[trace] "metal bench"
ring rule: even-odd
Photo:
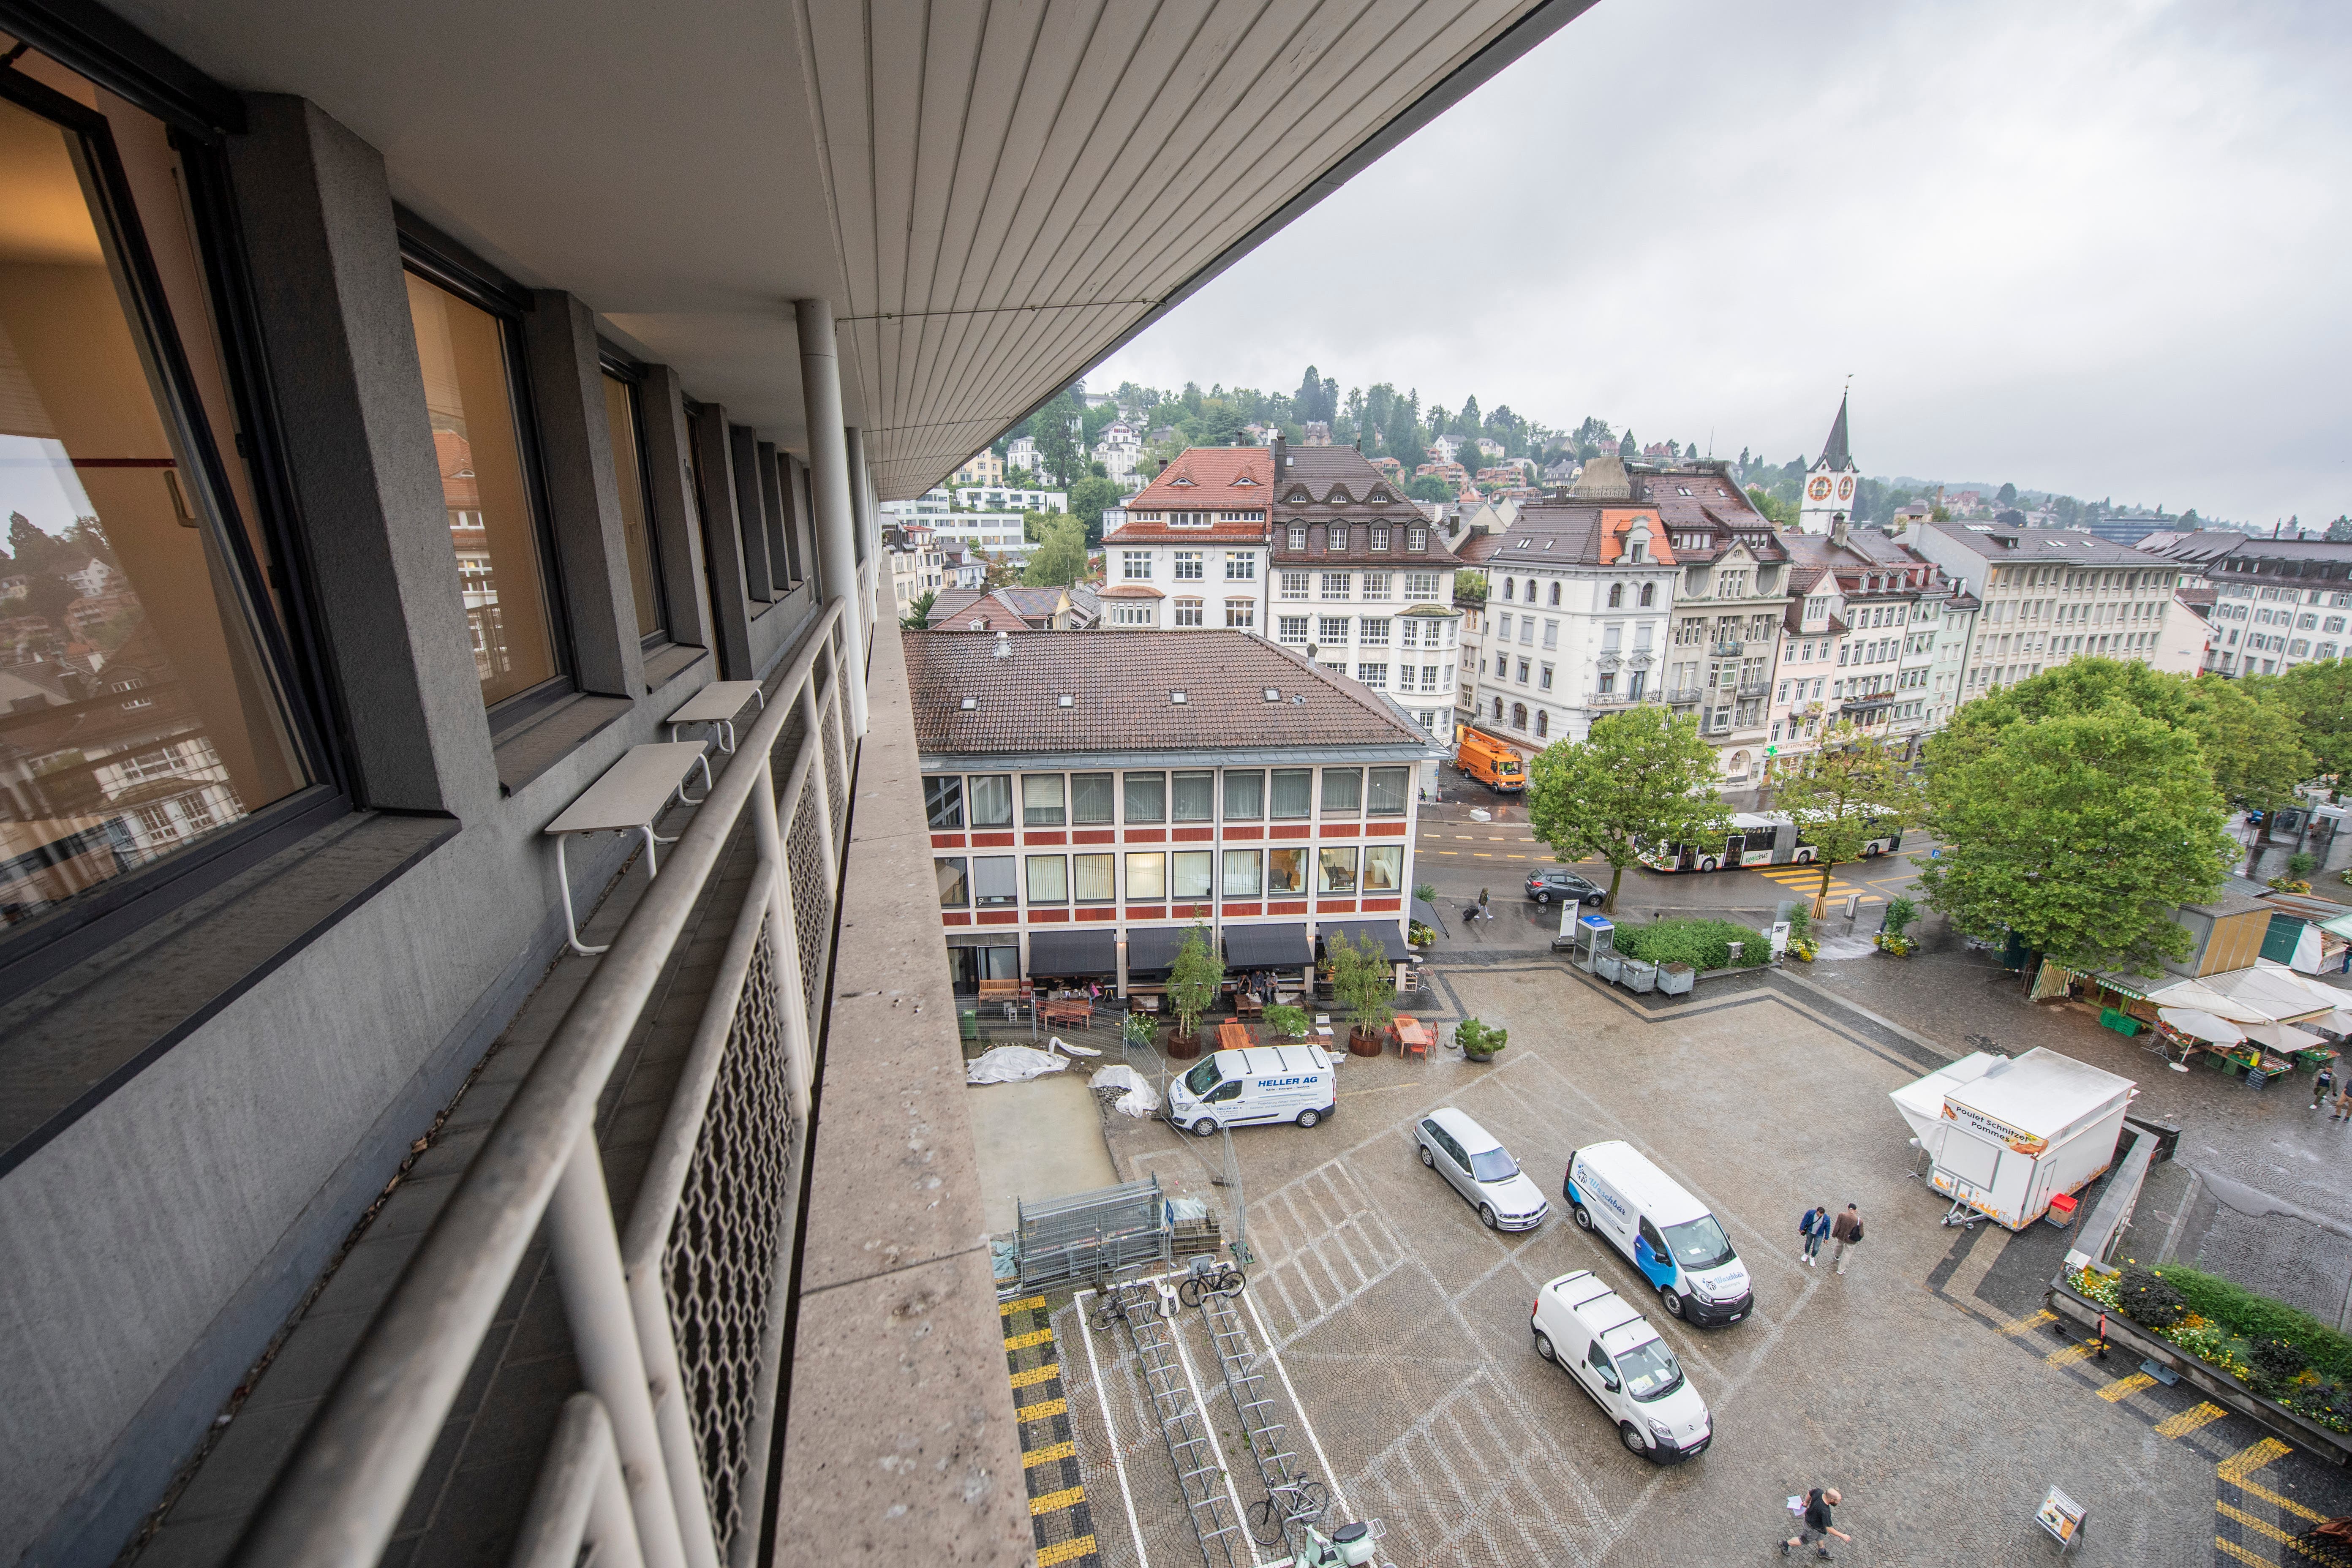
[[[680,728],[692,725],[707,725],[718,732],[722,752],[732,753],[737,743],[733,720],[746,703],[756,698],[764,710],[764,689],[757,680],[728,680],[708,684],[668,719],[672,742],[677,743]]]
[[[644,743],[632,748],[542,830],[556,838],[559,879],[570,947],[586,957],[604,952],[606,947],[589,947],[580,941],[569,886],[564,838],[571,835],[608,831],[640,832],[646,839],[648,878],[657,873],[656,845],[677,840],[656,835],[652,825],[674,796],[690,805],[699,802],[685,795],[685,782],[698,767],[702,771],[707,799],[712,778],[700,742]]]

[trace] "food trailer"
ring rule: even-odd
[[[1944,1223],[1971,1225],[1979,1215],[2015,1231],[2043,1216],[2053,1196],[2076,1193],[2109,1168],[2129,1103],[2138,1091],[2131,1080],[2040,1047],[2013,1059],[1995,1053],[1976,1052],[1893,1092],[1890,1096],[1913,1130],[1932,1184],[1954,1201]]]

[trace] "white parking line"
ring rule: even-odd
[[[1169,1332],[1194,1399],[1202,1429],[1221,1470],[1233,1508],[1236,1528],[1253,1568],[1276,1568],[1257,1562],[1246,1522],[1246,1516],[1234,1484],[1233,1469],[1217,1437],[1217,1422],[1211,1416],[1208,1404],[1181,1335],[1171,1322]]]
[[[1097,1399],[1106,1425],[1106,1436],[1119,1484],[1139,1568],[1149,1568],[1140,1534],[1139,1523],[1120,1451],[1119,1435],[1109,1406],[1092,1338],[1085,1300],[1095,1293],[1090,1288],[1078,1291],[1074,1298]]]
[[[1276,1369],[1294,1412],[1305,1431],[1340,1515],[1352,1517],[1353,1510],[1347,1500],[1337,1474],[1323,1449],[1312,1422],[1289,1377],[1272,1334],[1255,1305],[1255,1298],[1244,1291],[1244,1300]]]

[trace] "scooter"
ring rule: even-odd
[[[1289,1560],[1286,1568],[1350,1568],[1378,1563],[1377,1543],[1386,1533],[1380,1520],[1357,1521],[1339,1527],[1328,1536],[1309,1526],[1304,1529],[1308,1542],[1306,1548]]]

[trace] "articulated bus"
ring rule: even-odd
[[[1814,846],[1803,838],[1796,825],[1785,816],[1741,813],[1732,816],[1732,830],[1725,839],[1690,844],[1643,845],[1638,852],[1641,862],[1653,870],[1710,872],[1727,868],[1814,863],[1819,853]],[[1868,840],[1861,850],[1865,858],[1900,848],[1901,831],[1895,828]]]

